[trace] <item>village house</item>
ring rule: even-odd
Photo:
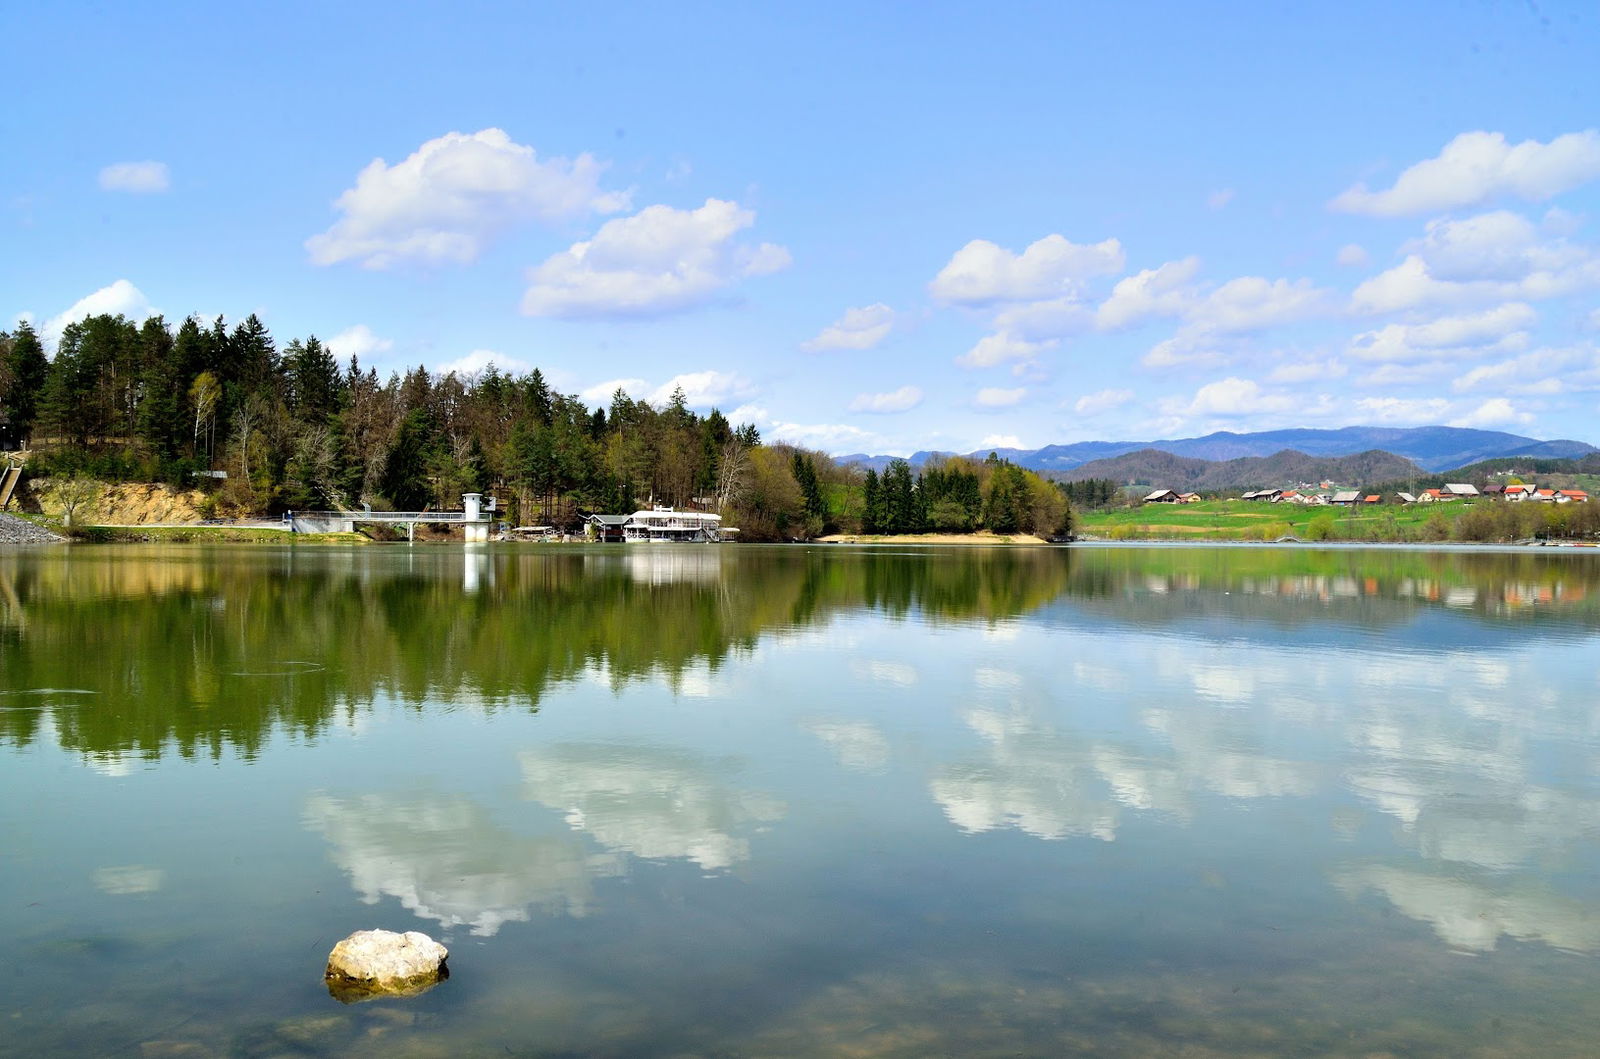
[[[1418,502],[1418,498],[1411,493],[1402,491],[1396,494],[1397,498],[1404,504],[1412,504]]]
[[[1153,492],[1144,497],[1143,503],[1176,503],[1180,502],[1179,494],[1170,489],[1161,489]]]
[[[1452,497],[1475,497],[1480,495],[1479,491],[1471,484],[1463,483],[1447,483],[1443,488],[1444,493]]]
[[[1558,503],[1581,502],[1588,502],[1588,495],[1584,490],[1561,490],[1557,491],[1556,499]]]
[[[1330,501],[1331,504],[1341,506],[1353,506],[1360,500],[1360,493],[1355,490],[1343,490],[1334,493]]]

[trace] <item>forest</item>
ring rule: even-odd
[[[202,486],[220,516],[371,507],[380,510],[457,509],[464,492],[492,493],[513,521],[575,528],[589,512],[626,513],[650,503],[719,512],[749,540],[807,539],[831,532],[901,533],[990,531],[1055,535],[1070,530],[1070,505],[1062,488],[1004,460],[950,459],[917,472],[897,460],[881,474],[838,465],[824,453],[764,442],[754,424],[733,424],[716,408],[701,414],[688,407],[681,389],[658,407],[618,389],[604,408],[554,390],[538,368],[520,376],[489,368],[470,375],[432,373],[420,367],[384,378],[352,357],[345,365],[314,335],[279,345],[254,313],[233,326],[189,316],[173,327],[160,315],[136,323],[118,315],[94,315],[63,328],[53,357],[28,321],[0,334],[0,448],[30,446],[29,476]]]

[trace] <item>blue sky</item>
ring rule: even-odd
[[[562,389],[600,402],[620,382],[633,396],[659,400],[674,384],[777,437],[843,454],[1185,436],[1217,429],[1449,423],[1600,441],[1600,11],[1593,4],[1235,5],[1225,14],[1193,5],[667,4],[5,5],[8,101],[0,110],[0,317],[28,316],[47,333],[86,311],[263,317],[280,343],[313,333],[381,369],[541,368]]]

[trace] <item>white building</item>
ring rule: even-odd
[[[634,512],[623,525],[623,540],[629,542],[719,542],[723,536],[720,515],[656,507],[652,509]]]

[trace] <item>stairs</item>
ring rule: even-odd
[[[19,462],[7,461],[4,478],[0,478],[0,513],[8,508],[22,473],[22,464]]]

